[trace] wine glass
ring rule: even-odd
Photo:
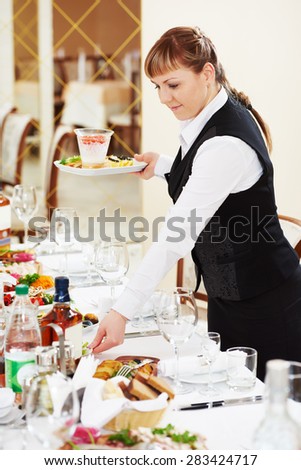
[[[74,231],[75,219],[77,218],[77,214],[75,209],[71,207],[59,207],[54,210],[51,219],[51,233],[52,231],[51,239],[55,241],[58,245],[64,249],[64,263],[62,269],[64,275],[68,276],[68,249],[74,245],[75,241],[75,235]]]
[[[70,438],[74,431],[79,418],[79,401],[78,396],[71,379],[59,373],[35,377],[32,382],[26,397],[26,402],[25,406],[26,412],[26,421],[29,432],[41,443],[44,449],[57,449]]]
[[[111,287],[111,303],[113,303],[115,296],[115,287],[127,273],[129,266],[129,257],[126,243],[116,240],[112,240],[109,242],[101,242],[96,249],[94,261],[95,269],[105,283]]]
[[[206,396],[214,396],[220,393],[218,391],[213,385],[212,376],[212,365],[217,358],[220,352],[220,348],[221,338],[219,333],[215,332],[209,332],[202,336],[201,347],[201,354],[205,360],[208,367],[208,381],[207,386],[205,390],[200,390],[199,393]]]
[[[37,199],[35,187],[22,185],[21,184],[14,186],[12,200],[12,206],[18,218],[23,222],[24,226],[24,245],[27,246],[28,244],[28,227],[29,221],[32,216],[35,212],[37,208]]]
[[[168,292],[161,292],[161,299],[157,311],[156,319],[159,330],[163,337],[173,345],[176,359],[176,366],[173,387],[176,394],[181,394],[190,392],[193,388],[180,382],[179,375],[179,352],[180,346],[187,342],[194,332],[198,321],[198,312],[197,307],[193,293],[191,290],[180,287]]]
[[[90,241],[92,242],[83,242],[81,243],[83,259],[84,262],[87,267],[87,276],[86,280],[84,284],[85,286],[89,286],[93,285],[92,269],[94,265],[95,249],[95,245],[94,241]]]

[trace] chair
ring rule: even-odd
[[[23,160],[27,152],[26,142],[26,138],[32,126],[32,117],[28,114],[20,114],[15,112],[8,114],[4,122],[2,134],[1,145],[2,169],[2,178],[4,186],[8,185],[12,186],[21,183],[21,176]]]
[[[123,113],[111,115],[108,120],[108,125],[114,132],[113,138],[111,140],[111,151],[113,154],[125,150],[131,154],[139,153],[140,149],[141,121],[141,98],[140,75],[140,71],[136,70],[131,73],[131,84],[130,105],[127,113]]]
[[[52,163],[56,160],[59,160],[64,149],[64,145],[69,139],[73,139],[74,137],[73,127],[71,126],[60,124],[55,130],[51,143],[49,152],[46,172],[45,191],[45,208],[47,213],[52,208],[57,207],[57,191],[58,175],[59,169]]]
[[[0,134],[2,131],[2,129],[4,125],[5,120],[10,113],[16,111],[16,107],[9,102],[4,102],[0,107]]]
[[[300,260],[301,256],[301,220],[288,216],[278,215],[281,227],[283,231],[285,236],[295,250]],[[194,289],[196,282],[194,264],[190,254],[189,254],[178,261],[177,268],[177,286],[181,287],[182,286],[188,287]],[[195,298],[202,301],[207,302],[208,297],[202,281],[198,290],[195,294]]]

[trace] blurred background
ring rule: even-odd
[[[151,223],[154,218],[164,215],[170,203],[164,181],[156,179],[144,183],[132,175],[84,178],[72,175],[60,174],[51,182],[51,174],[55,132],[60,125],[64,131],[71,130],[60,149],[60,155],[73,155],[78,153],[76,141],[72,133],[73,127],[110,127],[115,131],[109,152],[126,155],[141,151],[152,150],[175,155],[178,147],[178,123],[170,112],[160,104],[153,86],[143,74],[143,63],[148,50],[164,31],[173,26],[182,25],[199,26],[215,43],[230,82],[238,89],[245,92],[270,126],[274,143],[272,158],[275,169],[275,185],[279,212],[295,217],[301,217],[301,191],[299,182],[301,171],[299,140],[300,127],[299,108],[301,99],[299,91],[301,66],[299,25],[301,16],[300,0],[253,0],[252,5],[243,0],[185,0],[86,0],[0,0],[0,107],[4,117],[6,108],[27,116],[30,126],[20,125],[18,136],[24,137],[22,148],[16,149],[18,167],[10,165],[10,178],[13,185],[17,180],[34,184],[40,191],[40,212],[45,214],[52,205],[51,196],[54,192],[60,206],[73,205],[83,220],[89,215],[96,216],[103,207],[111,215],[118,208],[128,219],[141,214]],[[14,157],[4,151],[15,146],[4,142],[2,137],[2,178],[7,179],[3,169]],[[142,245],[141,252],[146,249],[151,240],[151,234]],[[166,282],[174,282],[174,272],[167,277]],[[15,132],[11,132],[11,140],[16,143]]]

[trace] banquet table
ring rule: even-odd
[[[200,433],[206,437],[208,449],[251,449],[251,438],[264,413],[264,404],[255,403],[244,405],[183,411],[177,408],[193,403],[208,401],[207,397],[202,396],[200,392],[205,385],[201,384],[193,384],[193,391],[187,394],[179,395],[171,402],[159,425],[165,425],[170,423],[180,430]],[[69,253],[70,284],[70,295],[77,308],[83,313],[97,313],[100,318],[105,314],[110,293],[109,287],[99,282],[99,278],[95,276],[95,285],[82,287],[84,274],[82,269],[84,265],[80,252]],[[122,355],[145,356],[154,356],[163,361],[173,358],[173,347],[159,334],[152,336],[148,336],[147,330],[141,332],[128,321],[126,333],[137,332],[136,337],[126,338],[123,344],[113,348],[98,356],[99,360],[116,358]],[[229,390],[224,379],[214,384],[219,393],[214,400],[260,395],[264,393],[264,384],[257,379],[255,388],[250,391],[243,393]],[[38,259],[43,267],[43,272],[55,276],[60,275],[60,254],[41,254]],[[188,342],[180,348],[181,358],[199,355],[201,336],[203,329],[203,324]],[[84,332],[83,341],[91,341],[97,332],[97,325]],[[31,438],[27,442],[27,447],[32,449],[39,448],[39,444]],[[117,289],[117,296],[122,290],[125,285],[119,285]],[[156,329],[154,319],[150,329]],[[0,425],[0,437],[3,430],[3,426]],[[23,445],[19,438],[19,446]]]

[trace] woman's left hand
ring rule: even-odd
[[[104,319],[100,323],[98,330],[94,339],[89,345],[88,348],[93,349],[93,353],[99,353],[119,345],[123,343],[124,339],[125,328],[127,319],[116,311],[111,309]]]
[[[157,161],[159,158],[159,154],[154,152],[146,152],[142,154],[135,154],[134,156],[137,161],[146,163],[147,165],[144,169],[139,172],[134,173],[134,174],[143,179],[147,180],[153,177],[155,173],[154,172]]]

